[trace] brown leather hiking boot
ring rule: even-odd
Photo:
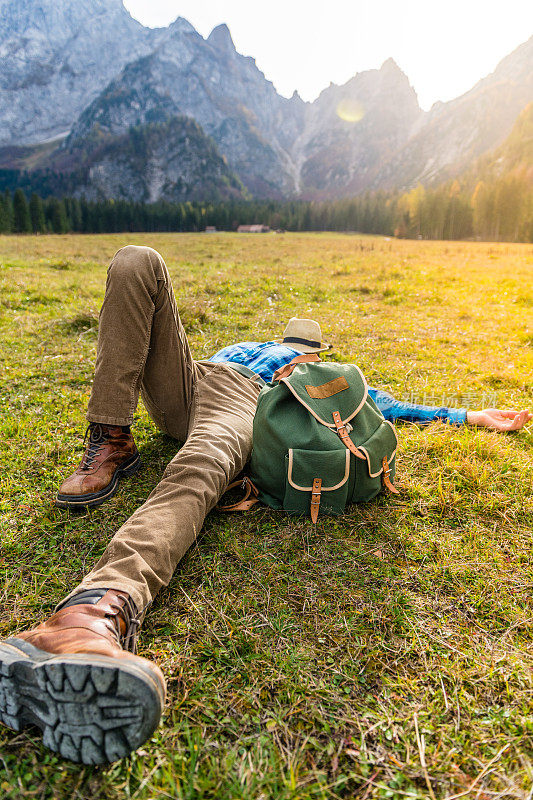
[[[121,426],[113,426],[97,423],[90,423],[86,432],[87,445],[80,464],[73,474],[66,479],[60,488],[55,502],[56,506],[73,510],[82,510],[88,507],[97,507],[116,492],[120,478],[131,475],[137,471],[141,463],[140,456],[131,433],[123,430]]]
[[[82,592],[59,606],[55,613],[41,625],[0,642],[0,721],[17,732],[25,725],[36,725],[43,731],[43,745],[72,761],[93,764],[107,763],[122,758],[145,742],[155,730],[159,722],[165,698],[165,681],[159,668],[153,663],[134,654],[136,633],[139,625],[134,604],[127,593],[115,590],[95,589]]]

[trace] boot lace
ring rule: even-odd
[[[118,645],[125,650],[136,654],[138,633],[144,614],[139,613],[133,599],[125,593],[120,593],[120,602],[111,604],[114,611],[108,612],[104,616],[113,624],[110,629]],[[89,604],[97,606],[109,590],[97,588],[83,591],[72,597],[68,597],[56,606],[54,614],[66,607]],[[126,628],[123,634],[121,630],[121,618]]]
[[[79,468],[84,471],[88,471],[92,466],[96,458],[107,440],[104,430],[99,423],[90,423],[86,430],[84,438],[84,445],[88,442]]]
[[[128,595],[123,610],[123,614],[126,624],[126,630],[122,638],[119,632],[119,640],[124,650],[129,651],[136,654],[137,650],[137,640],[139,629],[141,625],[141,621],[138,614],[136,606],[132,599]]]

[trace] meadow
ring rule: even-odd
[[[168,700],[162,724],[151,740],[129,758],[105,768],[77,766],[42,748],[37,732],[0,730],[0,797],[69,800],[235,799],[320,800],[340,798],[533,799],[533,658],[532,635],[533,544],[533,426],[515,435],[435,423],[428,427],[399,425],[398,496],[383,495],[336,518],[321,518],[317,525],[261,507],[245,517],[212,512],[201,535],[153,606],[141,631],[140,654],[158,661],[168,679]],[[148,244],[161,251],[170,269],[180,310],[196,358],[203,359],[230,342],[280,336],[290,315],[317,317],[333,349],[326,358],[359,363],[370,384],[415,401],[456,406],[533,407],[533,245],[407,241],[339,234],[116,234],[112,235],[0,236],[1,450],[0,636],[7,636],[39,622],[94,563],[117,528],[147,496],[179,445],[156,431],[142,405],[133,430],[145,465],[107,504],[89,514],[70,515],[53,507],[54,492],[81,457],[106,267],[114,252],[125,243]]]

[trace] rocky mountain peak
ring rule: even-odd
[[[2,96],[0,111],[0,144],[12,142],[19,144],[40,141],[66,133],[79,114],[123,67],[129,61],[149,52],[157,32],[145,28],[131,17],[119,0],[6,0],[0,6],[0,89]]]
[[[189,21],[182,17],[177,17],[168,27],[168,34],[179,33],[196,33],[196,31],[192,24]]]
[[[479,84],[489,83],[495,79],[516,81],[518,76],[522,78],[531,78],[533,63],[533,35],[530,38],[501,60],[493,73],[482,80]]]
[[[119,159],[121,146],[133,154],[139,136],[146,136],[147,148],[143,169],[150,170],[168,157],[176,160],[173,176],[192,192],[206,158],[222,183],[236,174],[253,196],[319,198],[349,196],[373,188],[401,187],[442,179],[504,139],[519,111],[533,99],[533,37],[500,62],[494,72],[457,100],[434,105],[430,112],[422,113],[413,86],[393,58],[387,58],[379,68],[360,72],[342,85],[330,84],[313,103],[305,103],[295,91],[290,99],[280,96],[251,58],[238,54],[227,25],[217,25],[206,40],[181,16],[165,29],[149,29],[132,19],[121,0],[0,0],[0,145],[31,145],[62,136],[64,143],[50,168],[69,169],[87,156],[96,170],[100,148],[108,160],[106,191],[113,192],[113,181],[127,172],[113,171],[111,159]],[[136,183],[148,197],[169,196],[172,190],[158,181]],[[180,153],[187,150],[188,178],[180,170]],[[224,158],[231,173],[225,174],[217,159]],[[164,144],[165,135],[172,135],[172,147]],[[185,144],[191,134],[195,147]],[[134,169],[134,160],[123,168]]]
[[[401,75],[405,75],[401,69],[393,58],[390,57],[384,61],[379,70],[383,72],[396,73]]]
[[[470,90],[459,97],[449,101],[435,103],[414,129],[406,145],[389,163],[385,163],[376,178],[373,188],[396,188],[407,189],[422,183],[426,185],[439,182],[461,174],[480,156],[501,144],[510,133],[514,122],[519,113],[533,98],[533,36],[499,62],[494,71],[478,82]]]
[[[303,109],[310,103],[306,103],[301,97],[297,90],[295,89],[292,95],[287,101],[292,107],[297,108]]]
[[[226,24],[220,24],[212,30],[207,40],[212,46],[226,52],[235,52],[235,46],[229,29]]]
[[[128,18],[138,29],[142,29],[142,25],[132,19],[129,13],[123,5],[122,0],[84,0],[83,4],[76,0],[4,0],[0,5],[0,40],[4,40],[16,34],[27,34],[33,31],[51,32],[54,38],[62,32],[65,36],[76,32],[81,22],[92,17],[100,17],[107,16],[114,17],[118,15]]]

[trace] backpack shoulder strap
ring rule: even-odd
[[[219,509],[223,511],[249,511],[255,504],[259,502],[258,495],[258,491],[256,487],[248,477],[245,477],[234,481],[228,485],[224,493],[238,486],[245,490],[245,494],[243,498],[235,503],[224,505],[219,505]]]
[[[305,353],[300,356],[295,357],[292,361],[275,371],[272,380],[273,382],[278,381],[291,375],[296,366],[301,363],[321,362],[321,360],[316,353],[305,354]]]

